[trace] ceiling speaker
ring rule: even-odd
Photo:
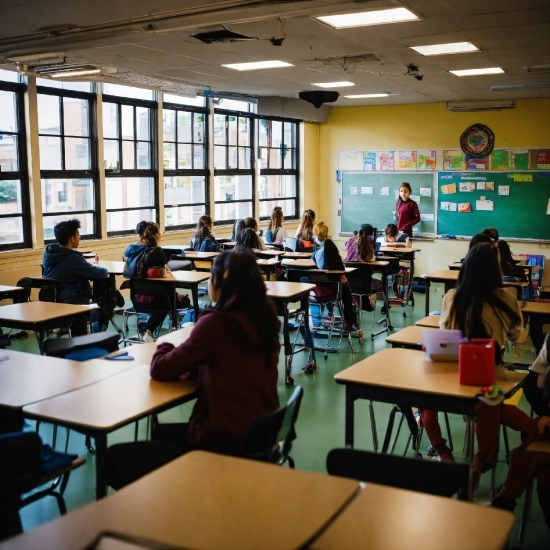
[[[336,101],[340,96],[339,92],[333,91],[308,91],[299,93],[299,98],[313,104],[316,108],[320,108],[324,103]]]

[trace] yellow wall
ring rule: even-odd
[[[459,149],[459,137],[467,127],[475,123],[482,123],[490,127],[495,135],[495,148],[550,148],[550,99],[516,100],[515,109],[491,112],[456,113],[446,110],[446,103],[381,106],[368,106],[332,108],[327,124],[319,125],[319,208],[318,217],[327,223],[336,242],[341,249],[346,238],[338,236],[340,224],[337,214],[337,187],[335,181],[338,150],[367,150],[438,149],[437,169],[442,170],[442,149]],[[448,263],[458,260],[464,256],[467,248],[467,241],[436,240],[422,244],[422,251],[417,254],[417,274],[445,268]],[[547,254],[550,246],[531,243],[512,242],[511,246],[514,254],[524,253]],[[550,264],[546,270],[545,284],[550,284]],[[314,147],[307,147],[307,154],[312,156],[316,153]],[[545,203],[550,197],[541,197]]]

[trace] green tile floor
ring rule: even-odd
[[[311,375],[305,375],[300,371],[306,360],[304,353],[296,355],[293,365],[293,376],[296,384],[304,387],[304,397],[297,426],[297,437],[292,453],[298,469],[326,473],[325,458],[330,449],[344,445],[344,388],[334,383],[333,376],[354,363],[388,346],[385,341],[385,333],[370,339],[370,325],[373,313],[363,313],[363,330],[367,336],[361,344],[354,338],[355,355],[351,354],[347,342],[343,340],[339,353],[330,355],[325,360],[321,351],[317,353],[317,371]],[[83,435],[71,431],[68,451],[87,457],[86,465],[73,473],[66,492],[68,511],[94,501],[94,455],[86,452]],[[523,549],[549,549],[550,534],[544,522],[535,497]],[[21,513],[24,529],[27,530],[59,516],[54,499],[44,499],[23,509]],[[392,307],[390,311],[394,331],[410,325],[424,316],[424,295],[415,294],[415,307]],[[373,450],[367,401],[358,401],[355,406],[356,424],[355,432],[356,448]],[[461,460],[465,424],[461,416],[449,415],[456,457]],[[161,415],[161,421],[182,421],[188,417],[192,404],[186,404]],[[390,405],[377,403],[375,407],[379,440],[382,440]],[[109,436],[109,444],[134,440],[134,425],[121,429]],[[36,341],[32,333],[27,340],[12,340],[12,349],[38,353]],[[484,504],[490,500],[490,472],[483,476],[478,496],[478,503]],[[281,402],[285,401],[292,392],[292,388],[286,388],[284,382],[284,358],[280,358],[279,393]],[[523,505],[523,498],[516,507],[516,522],[511,541],[513,547],[517,542],[517,536]],[[433,285],[430,300],[433,308],[439,307],[442,289],[441,285]],[[529,364],[534,360],[527,343],[522,348],[522,358],[513,360]],[[497,468],[497,486],[504,481],[508,468],[503,461]],[[45,442],[51,442],[51,425],[41,425],[40,432]],[[406,430],[402,430],[395,452],[403,452],[407,439]],[[64,448],[66,429],[59,429],[58,449]],[[519,435],[508,430],[512,449],[519,444]],[[146,421],[140,421],[140,438],[146,438]],[[530,411],[523,397],[520,406],[526,411]],[[116,316],[117,324],[122,325],[122,316]],[[428,443],[425,437],[421,445],[427,448]]]

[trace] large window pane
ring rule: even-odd
[[[0,90],[0,132],[10,132],[14,133],[18,131],[17,125],[16,108],[16,94],[13,92]]]
[[[42,207],[44,213],[90,210],[95,208],[93,179],[89,178],[74,178],[72,179],[60,178],[54,179],[41,179],[42,195]]]
[[[249,146],[251,137],[250,134],[251,122],[249,118],[239,117],[239,145],[244,146]]]
[[[226,115],[214,114],[214,144],[219,145],[226,145]]]
[[[137,209],[133,210],[114,212],[107,212],[107,231],[115,233],[124,231],[135,230],[136,225],[142,220],[156,221],[156,213],[154,209]]]
[[[237,116],[228,116],[228,144],[234,146],[238,145],[238,135]]]
[[[194,158],[193,160],[195,169],[201,169],[205,168],[205,149],[203,145],[195,145],[194,148]]]
[[[123,160],[122,165],[123,169],[127,170],[131,170],[135,169],[135,141],[122,141],[122,150]]]
[[[150,122],[149,117],[150,109],[142,107],[136,107],[136,119],[137,139],[142,140],[150,140]]]
[[[55,238],[53,229],[56,224],[62,221],[65,221],[76,218],[80,220],[81,224],[79,231],[81,237],[91,236],[95,233],[94,216],[92,213],[81,213],[77,215],[71,214],[50,216],[46,215],[43,218],[44,240],[52,240]]]
[[[122,129],[122,139],[134,139],[134,107],[129,105],[121,105]]]
[[[0,180],[0,215],[8,215],[22,212],[21,189],[21,182],[18,180]]]
[[[151,168],[151,164],[150,145],[148,142],[137,142],[137,159],[138,169],[147,169]]]
[[[168,110],[165,109],[163,112],[163,141],[176,142],[176,111]]]
[[[205,115],[202,113],[193,113],[194,121],[194,142],[199,143],[204,142],[205,136],[204,124],[205,120]]]
[[[41,170],[62,170],[61,153],[61,138],[52,136],[40,136],[39,140],[40,150],[40,166]]]
[[[178,144],[178,169],[192,169],[192,144]]]
[[[191,130],[192,117],[192,113],[180,111],[178,114],[178,142],[183,143],[189,143],[192,141]]]
[[[261,175],[259,179],[259,187],[258,185],[260,199],[277,198],[296,197],[296,176],[292,175]]]
[[[163,94],[163,101],[167,103],[171,103],[194,106],[203,107],[205,106],[205,97],[199,96],[194,98],[178,96],[170,94]]]
[[[246,202],[242,203],[219,203],[215,204],[215,219],[220,221],[227,220],[245,219],[247,217],[252,217],[252,202]]]
[[[282,200],[278,199],[276,200],[260,201],[260,218],[270,217],[273,209],[276,206],[281,206],[284,216],[294,216],[296,211],[296,202],[294,199]]]
[[[8,218],[0,218],[0,246],[20,243],[24,241],[23,225],[23,221],[21,217],[12,217]]]
[[[252,199],[252,175],[227,175],[225,176],[216,176],[215,179],[214,189],[215,193],[215,201],[228,201]]]
[[[187,225],[196,226],[200,217],[206,213],[206,209],[205,205],[193,205],[195,206],[172,207],[165,207],[165,224],[166,228]]]
[[[165,169],[176,170],[176,147],[175,143],[166,143],[166,141],[163,145],[163,165]]]
[[[164,200],[165,205],[169,205],[202,203],[206,203],[206,181],[204,176],[175,176],[173,177],[165,177],[164,180],[165,193]]]
[[[111,170],[118,171],[120,166],[119,159],[119,142],[115,140],[104,140],[104,166],[106,170]]]
[[[78,82],[60,81],[51,79],[47,79],[37,78],[36,82],[37,86],[41,86],[59,89],[75,91],[84,92],[91,92],[92,83],[88,82]]]
[[[18,155],[18,149],[17,136],[10,134],[0,134],[0,172],[14,172],[19,170]]]
[[[103,92],[104,94],[122,97],[140,99],[151,100],[155,100],[154,91],[141,88],[136,88],[128,86],[120,85],[109,83],[103,83]]]
[[[118,105],[116,104],[104,102],[103,105],[103,134],[104,138],[119,138],[118,119]]]
[[[226,160],[227,148],[223,146],[214,146],[214,169],[226,169]]]
[[[65,170],[88,170],[91,168],[90,153],[90,140],[87,138],[65,138]]]
[[[59,98],[60,97],[41,94],[38,94],[38,112],[39,134],[48,134],[61,135],[60,113]]]
[[[17,83],[19,82],[19,73],[15,71],[9,71],[1,69],[0,70],[0,81],[10,82]]]
[[[64,131],[65,135],[78,136],[82,136],[86,137],[90,135],[89,130],[89,101],[76,98],[64,97],[63,99]]]
[[[155,203],[154,190],[154,178],[141,177],[108,177],[106,180],[106,199],[109,210],[125,208],[153,207]]]

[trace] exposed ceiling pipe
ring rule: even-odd
[[[275,18],[310,16],[364,11],[367,3],[369,9],[392,5],[394,0],[374,0],[361,3],[345,0],[340,3],[336,0],[303,0],[290,4],[256,2],[218,9],[208,6],[200,11],[192,11],[164,14],[151,15],[122,22],[107,23],[88,27],[70,27],[40,32],[29,35],[24,35],[0,40],[0,52],[7,61],[15,59],[22,55],[31,55],[54,50],[72,50],[94,45],[103,45],[104,40],[113,45],[127,42],[132,38],[144,33],[197,29],[217,25],[258,21]]]

